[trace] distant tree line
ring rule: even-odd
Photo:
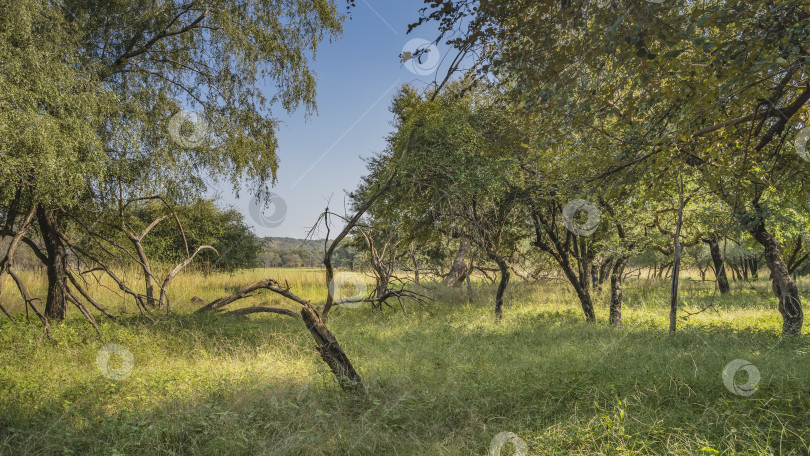
[[[303,268],[323,267],[324,244],[323,240],[305,240],[281,237],[265,237],[260,240],[260,249],[256,260],[259,267]],[[339,268],[351,270],[356,270],[362,267],[362,253],[352,246],[348,244],[338,246],[333,256],[333,263]]]

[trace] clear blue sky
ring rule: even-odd
[[[392,131],[392,115],[388,110],[394,93],[406,81],[422,88],[436,77],[435,71],[425,75],[415,74],[398,60],[405,44],[414,39],[421,38],[431,41],[437,36],[433,26],[423,26],[406,36],[407,25],[418,18],[418,11],[425,3],[421,0],[358,0],[349,20],[345,21],[343,35],[334,42],[322,44],[313,67],[319,77],[317,93],[318,114],[306,119],[302,110],[288,117],[280,107],[274,107],[274,115],[283,122],[278,132],[280,165],[277,183],[273,191],[285,200],[286,212],[282,222],[272,204],[265,212],[265,221],[257,220],[256,210],[250,210],[251,196],[244,190],[237,199],[226,185],[211,192],[221,197],[220,204],[233,206],[245,214],[245,219],[259,236],[282,236],[303,238],[331,197],[330,208],[343,212],[346,191],[354,190],[365,171],[365,163],[362,159],[384,149],[386,135]],[[430,72],[433,56],[428,52],[428,58],[418,70],[422,73]],[[449,48],[440,45],[435,57],[447,55]],[[439,71],[445,68],[449,61],[439,66]],[[345,9],[345,2],[340,0],[340,7]]]

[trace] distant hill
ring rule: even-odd
[[[264,248],[270,250],[323,250],[323,240],[308,240],[285,237],[263,237],[262,241]]]

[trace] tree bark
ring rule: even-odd
[[[67,283],[67,267],[66,250],[61,238],[58,233],[58,223],[52,212],[47,211],[40,207],[37,211],[37,217],[47,256],[46,269],[48,280],[48,287],[46,304],[44,313],[47,318],[53,320],[65,320],[68,300],[66,291]]]
[[[734,281],[742,281],[742,277],[735,261],[730,261],[729,265],[732,271],[732,276]]]
[[[268,307],[264,306],[250,306],[252,307],[242,308],[227,312],[227,315],[236,316],[244,316],[255,313],[272,313],[289,316],[296,319],[301,319],[301,317],[298,313],[285,309]]]
[[[301,315],[307,328],[311,333],[317,344],[316,349],[323,360],[328,365],[338,381],[341,387],[345,390],[363,393],[365,389],[360,376],[356,371],[342,348],[314,309],[308,303],[302,306]]]
[[[450,270],[443,279],[443,284],[446,286],[456,287],[461,285],[467,275],[468,269],[465,261],[470,245],[470,241],[461,241]]]
[[[609,313],[609,324],[615,327],[621,327],[622,323],[622,301],[623,297],[622,286],[622,281],[624,269],[629,259],[629,256],[622,256],[615,261],[610,279],[611,283],[611,299]]]
[[[717,237],[716,236],[712,236],[704,240],[709,246],[717,283],[721,294],[726,294],[730,292],[730,286],[726,274],[724,260],[722,256]]]
[[[683,211],[690,198],[684,198],[683,187],[683,181],[681,177],[679,189],[679,204],[677,216],[677,223],[675,232],[673,237],[674,255],[672,266],[672,276],[669,335],[674,336],[677,324],[678,295],[680,267],[683,245],[680,236],[683,220]]]
[[[465,283],[466,281],[466,285],[468,305],[471,305],[473,300],[472,291],[471,280],[471,276],[473,269],[473,264],[471,260],[470,264],[466,278]]]
[[[533,245],[550,254],[561,268],[569,282],[574,288],[580,301],[583,312],[587,322],[596,322],[595,315],[587,284],[585,287],[580,281],[580,277],[571,264],[569,251],[567,247],[554,232],[553,224],[541,223],[539,214],[533,211],[532,215],[535,231],[535,238]],[[543,232],[548,236],[549,242],[544,241]]]
[[[414,267],[414,283],[417,285],[421,284],[420,283],[420,274],[419,263],[417,258],[416,255],[412,253],[411,255]]]
[[[607,258],[601,262],[599,268],[599,274],[598,281],[600,285],[606,281],[611,270],[612,258]]]
[[[507,264],[501,257],[495,258],[500,271],[500,280],[496,295],[495,312],[495,316],[496,322],[500,322],[502,319],[503,299],[510,277],[509,269]]]
[[[803,322],[803,313],[798,289],[795,282],[790,275],[788,268],[781,255],[781,250],[777,241],[768,231],[763,220],[759,219],[749,233],[763,246],[765,253],[765,260],[771,271],[772,290],[778,299],[778,307],[783,319],[783,335],[789,335],[800,334]]]
[[[759,266],[759,262],[758,258],[754,257],[753,257],[749,259],[750,263],[750,266],[751,276],[754,280],[759,278],[758,273]]]

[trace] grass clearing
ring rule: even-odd
[[[302,322],[276,315],[258,315],[242,318],[192,314],[191,295],[210,300],[256,280],[270,276],[288,280],[294,291],[316,302],[325,295],[319,270],[255,270],[208,276],[188,274],[178,277],[171,294],[175,314],[152,325],[131,314],[117,324],[100,319],[101,338],[74,312],[67,322],[53,325],[54,341],[41,340],[38,321],[16,327],[6,320],[0,322],[0,454],[19,455],[50,454],[149,455],[154,454],[317,455],[352,454],[486,455],[492,437],[503,431],[514,432],[527,442],[530,455],[710,454],[741,455],[807,454],[810,437],[810,346],[806,338],[780,339],[781,321],[764,279],[751,289],[735,284],[732,297],[715,297],[715,309],[681,321],[677,336],[668,338],[668,290],[665,282],[627,281],[623,329],[607,327],[607,294],[598,294],[597,325],[584,323],[574,294],[561,283],[536,286],[517,284],[508,291],[503,324],[493,323],[493,286],[477,284],[472,305],[468,305],[464,290],[435,289],[438,300],[429,308],[409,306],[407,315],[396,310],[336,309],[329,326],[362,376],[369,393],[363,398],[341,392],[315,350]],[[722,384],[722,369],[733,359],[748,359],[762,373],[756,394],[746,397],[733,394]],[[107,343],[118,343],[132,352],[135,362],[130,377],[119,381],[105,378],[95,364],[98,350]],[[711,283],[683,281],[684,311],[698,311],[712,300]],[[10,290],[2,296],[4,306],[20,311]],[[799,283],[805,299],[810,299],[807,280]],[[122,362],[114,355],[109,364],[114,368]],[[115,310],[114,295],[104,302]],[[255,302],[275,298],[263,293]]]

